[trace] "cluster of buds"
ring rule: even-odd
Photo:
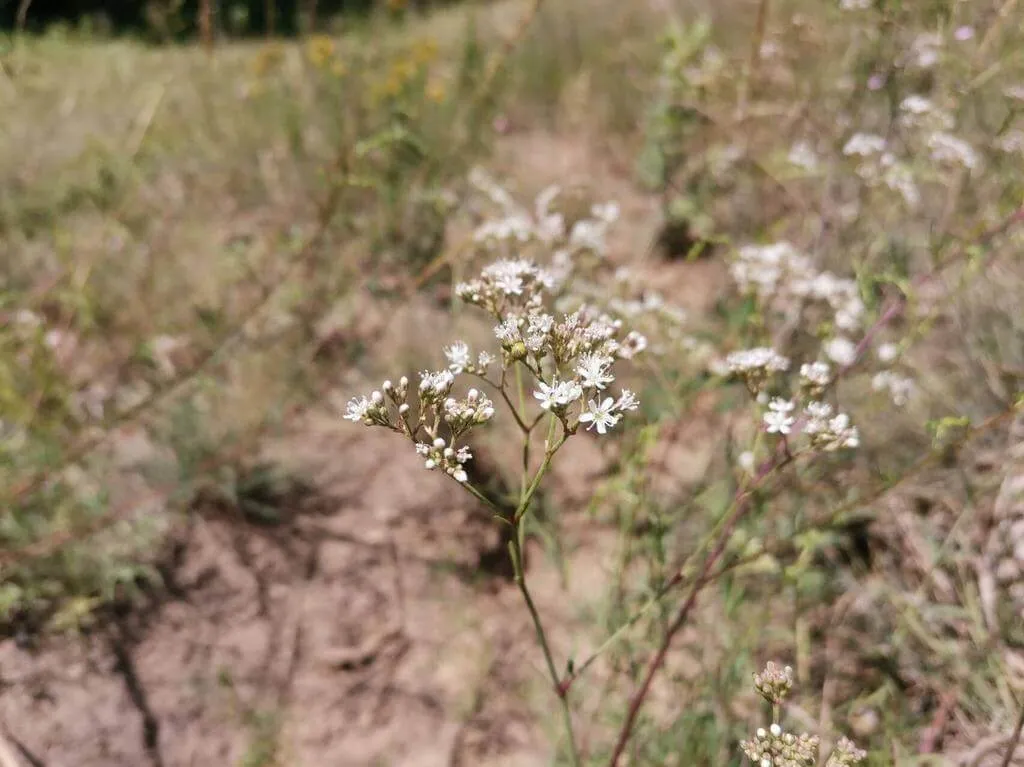
[[[857,747],[853,741],[844,736],[840,738],[833,751],[826,762],[825,767],[849,767],[862,761],[867,757],[867,752]]]
[[[813,448],[829,452],[845,448],[856,448],[860,444],[858,428],[852,424],[850,417],[845,413],[835,413],[830,403],[813,401],[806,404],[804,411],[805,422],[802,431],[808,437]]]
[[[793,668],[789,666],[780,667],[770,660],[762,671],[753,675],[753,680],[755,689],[761,697],[774,705],[782,703],[791,691],[794,683]]]
[[[773,721],[768,728],[758,728],[752,739],[741,741],[742,750],[756,767],[813,767],[817,762],[820,742],[818,737],[807,734],[796,735],[787,731],[777,722]],[[758,693],[771,704],[775,713],[791,692],[793,684],[793,670],[790,666],[780,667],[769,661],[764,670],[754,674],[754,686]],[[843,737],[839,741],[826,763],[826,767],[850,767],[866,758],[866,752],[858,748],[847,738]]]
[[[375,390],[368,396],[354,397],[348,402],[344,418],[371,426],[376,425],[402,432],[400,424],[404,423],[410,408],[406,401],[408,393],[408,378],[403,376],[396,387],[390,380],[385,380],[380,390]],[[398,418],[394,418],[389,402],[396,411]]]
[[[832,381],[832,372],[828,363],[818,361],[816,362],[802,364],[800,368],[800,378],[801,390],[812,399],[818,399],[825,391]]]
[[[418,387],[419,413],[413,420],[408,400],[409,380],[403,376],[396,385],[386,380],[380,390],[373,391],[369,396],[355,397],[348,402],[345,415],[347,420],[372,426],[381,426],[405,435],[415,443],[417,453],[424,457],[427,470],[439,469],[459,482],[468,481],[463,465],[473,457],[467,445],[456,444],[475,427],[486,423],[492,419],[495,413],[492,401],[475,389],[470,389],[463,400],[450,396],[457,376],[449,369],[434,372],[425,371],[420,374],[420,383]]]
[[[456,449],[447,445],[443,438],[438,437],[431,443],[416,443],[416,452],[425,458],[425,468],[429,470],[439,469],[460,483],[467,482],[468,476],[462,465],[472,458],[472,453],[466,445]]]
[[[453,435],[461,435],[474,426],[484,424],[493,418],[495,412],[492,401],[475,389],[470,389],[465,399],[459,400],[449,397],[443,402],[443,418]]]
[[[819,744],[819,737],[806,734],[797,735],[784,731],[779,724],[773,722],[768,729],[758,728],[753,739],[741,742],[741,748],[754,764],[760,767],[812,767],[816,764]]]

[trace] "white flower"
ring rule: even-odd
[[[953,163],[958,164],[967,169],[973,170],[979,166],[981,160],[971,145],[959,138],[948,133],[938,131],[931,134],[927,140],[927,145],[931,152],[932,159],[940,163]]]
[[[895,406],[901,406],[906,404],[916,389],[916,385],[912,379],[897,374],[890,371],[881,371],[872,378],[872,388],[877,391],[887,390]]]
[[[456,460],[460,463],[464,463],[472,459],[472,454],[468,446],[463,446],[458,449],[456,456]]]
[[[520,276],[513,274],[501,274],[495,279],[494,284],[495,288],[507,295],[520,295],[523,290],[523,282]]]
[[[14,317],[16,323],[20,325],[32,328],[39,328],[42,324],[42,320],[38,314],[30,310],[25,309],[16,310]]]
[[[594,399],[589,400],[587,409],[580,414],[579,419],[580,423],[589,423],[588,430],[596,426],[598,434],[605,434],[608,428],[613,427],[619,420],[621,416],[614,414],[615,401],[609,396],[599,406]]]
[[[425,456],[429,454],[431,446],[424,443],[417,442],[415,445],[415,449],[417,454]]]
[[[479,352],[477,363],[478,368],[484,370],[491,364],[494,362],[494,356],[485,351]]]
[[[957,28],[954,32],[954,39],[960,42],[970,41],[975,35],[975,31],[973,27],[964,25]]]
[[[825,343],[824,348],[825,354],[834,362],[839,365],[844,367],[852,365],[856,361],[857,355],[857,349],[855,344],[846,338],[836,336]]]
[[[618,203],[613,201],[602,204],[596,204],[591,207],[591,215],[598,220],[610,224],[615,222],[619,218],[620,210]]]
[[[790,361],[770,348],[766,347],[757,347],[752,349],[737,351],[727,355],[726,362],[729,370],[735,373],[743,373],[757,371],[780,372],[788,369]]]
[[[786,413],[792,412],[795,408],[795,405],[792,401],[777,397],[770,400],[769,407],[772,411]]]
[[[769,433],[789,434],[795,421],[793,417],[789,416],[784,412],[772,410],[764,414],[763,419]]]
[[[586,354],[579,359],[576,370],[580,378],[581,385],[585,388],[593,388],[601,391],[614,380],[614,376],[609,373],[608,368],[612,363],[612,359],[603,355],[591,354]]]
[[[831,375],[831,370],[828,364],[820,361],[802,365],[800,369],[800,374],[803,379],[813,386],[824,386],[829,383]]]
[[[540,403],[541,408],[547,410],[564,407],[582,396],[582,387],[574,381],[560,381],[555,380],[549,385],[543,382],[538,382],[539,389],[534,392],[534,396]]]
[[[840,8],[847,11],[860,10],[866,10],[870,8],[873,0],[841,0],[840,4]]]
[[[1001,151],[1008,153],[1017,153],[1024,154],[1024,131],[1014,129],[1009,131],[994,141],[994,146]]]
[[[819,166],[819,159],[811,144],[805,141],[799,141],[793,144],[788,154],[787,159],[790,163],[807,171],[813,171]]]
[[[855,133],[847,142],[842,150],[844,155],[867,156],[880,153],[884,151],[886,147],[886,141],[884,137],[875,134]]]
[[[1015,100],[1024,101],[1024,84],[1008,86],[1003,92],[1006,97]]]
[[[934,107],[933,103],[927,98],[918,94],[913,94],[903,99],[899,106],[901,110],[910,114],[917,115],[921,115],[926,114],[932,111]]]
[[[748,474],[753,474],[755,469],[755,454],[751,451],[743,451],[737,458],[738,463],[742,470]]]
[[[618,351],[619,356],[625,359],[631,359],[637,354],[643,351],[647,348],[648,344],[647,337],[636,331],[630,331],[627,335]]]
[[[835,314],[835,324],[840,328],[844,330],[854,330],[859,326],[861,318],[865,309],[864,305],[860,298],[854,297],[843,304]]]
[[[504,343],[512,343],[519,340],[519,319],[513,316],[509,316],[504,319],[501,324],[495,326],[494,333],[498,340]]]
[[[576,248],[591,251],[598,255],[603,255],[605,251],[605,232],[606,224],[602,221],[588,220],[584,219],[576,222],[573,226],[570,235],[570,245]]]
[[[911,53],[913,57],[913,63],[918,67],[924,69],[931,68],[938,60],[940,54],[942,43],[942,39],[937,33],[922,33],[915,38],[911,45]]]
[[[635,394],[630,390],[624,389],[621,393],[617,402],[616,401],[615,409],[621,412],[636,410],[639,406],[639,402]]]
[[[920,194],[911,170],[907,166],[900,164],[893,164],[886,168],[882,175],[882,182],[890,189],[899,193],[909,207],[914,208],[920,203]]]
[[[370,401],[365,397],[353,397],[347,404],[346,411],[344,418],[353,422],[363,422],[371,405]]]
[[[899,354],[899,346],[894,343],[884,343],[877,348],[876,353],[880,361],[887,363],[896,359]]]
[[[424,371],[420,374],[421,380],[419,388],[422,393],[429,392],[439,396],[447,394],[455,380],[454,375],[450,370],[443,370],[435,372]]]
[[[537,313],[529,315],[528,322],[527,333],[531,335],[545,335],[550,332],[554,324],[554,317],[545,313]]]
[[[829,421],[830,441],[825,444],[825,450],[832,451],[845,447],[854,448],[859,446],[859,434],[857,428],[851,425],[849,416],[844,413],[839,413]]]
[[[461,468],[457,468],[452,471],[451,476],[457,481],[461,483],[467,482],[468,476],[465,470]]]
[[[444,349],[444,353],[449,361],[449,369],[453,374],[457,375],[463,372],[467,367],[471,365],[470,351],[468,345],[461,341],[457,341],[450,346]]]
[[[803,430],[805,434],[812,436],[819,435],[828,430],[828,419],[832,416],[833,409],[830,404],[823,402],[814,402],[812,401],[805,406],[804,413],[808,420],[804,426]]]

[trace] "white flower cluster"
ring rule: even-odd
[[[819,745],[819,737],[806,734],[797,736],[783,730],[779,724],[773,723],[768,729],[758,728],[752,741],[741,741],[741,748],[757,767],[812,767],[816,764]]]
[[[844,155],[862,158],[856,168],[857,174],[870,186],[882,185],[893,191],[899,193],[908,207],[915,208],[920,202],[920,193],[912,172],[908,165],[899,161],[893,153],[887,150],[887,141],[882,137],[874,134],[856,133],[848,140],[843,149]]]
[[[463,466],[472,456],[468,446],[456,444],[474,428],[491,420],[495,413],[492,401],[475,389],[470,389],[464,399],[457,399],[451,395],[457,374],[449,369],[434,372],[422,371],[418,388],[419,412],[414,420],[408,400],[409,380],[403,376],[396,385],[386,380],[380,390],[373,391],[369,396],[355,397],[348,402],[344,418],[348,420],[369,425],[381,426],[406,435],[415,443],[417,453],[424,457],[427,470],[439,469],[459,482],[467,482],[467,475]],[[447,440],[442,434],[442,430],[448,432]]]
[[[730,272],[741,291],[756,294],[763,303],[783,311],[789,311],[796,305],[812,303],[829,308],[832,323],[839,331],[848,332],[860,329],[866,308],[860,297],[857,284],[854,280],[840,277],[828,271],[818,271],[809,257],[799,251],[787,241],[765,245],[748,245],[740,248],[736,258],[730,266]]]
[[[779,723],[774,722],[767,728],[757,728],[753,739],[741,741],[741,749],[757,767],[812,767],[817,764],[820,741],[818,737],[807,734],[795,735],[786,731]],[[780,667],[770,661],[763,671],[754,675],[754,685],[758,693],[775,707],[785,702],[793,685],[793,670],[790,666]],[[827,762],[825,767],[850,767],[866,758],[867,754],[846,737],[841,737]]]
[[[603,257],[606,253],[605,237],[608,227],[618,219],[619,209],[617,203],[611,202],[592,205],[589,217],[583,218],[568,226],[563,214],[553,211],[551,206],[562,191],[558,186],[551,186],[543,190],[536,198],[533,211],[527,210],[515,202],[512,197],[479,168],[470,172],[469,182],[500,208],[502,214],[499,218],[486,220],[474,230],[473,238],[476,244],[492,251],[505,246],[517,247],[527,243],[538,243],[555,251],[554,261],[564,263],[572,256],[585,251]]]
[[[941,131],[936,131],[927,136],[926,142],[933,160],[937,163],[948,165],[956,165],[968,170],[976,170],[980,165],[980,157],[969,143],[950,133]]]
[[[907,65],[926,70],[934,67],[942,55],[943,39],[939,33],[921,33],[915,37],[910,46],[906,59]]]
[[[788,162],[799,168],[809,172],[813,172],[819,167],[820,161],[817,153],[811,144],[806,141],[798,141],[791,146],[787,158]]]
[[[644,289],[638,285],[629,269],[625,267],[619,267],[614,270],[612,286],[603,280],[591,282],[578,278],[573,282],[572,297],[567,297],[560,303],[575,306],[581,302],[629,324],[635,330],[628,335],[629,343],[623,356],[649,349],[652,354],[661,355],[678,348],[687,342],[686,327],[687,314],[684,309],[668,301],[658,292]]]
[[[477,279],[457,284],[455,290],[456,296],[467,303],[479,306],[495,316],[499,316],[511,310],[524,310],[542,306],[542,293],[553,290],[560,281],[559,276],[551,271],[537,267],[533,262],[525,259],[502,259],[486,267]]]
[[[995,148],[1007,154],[1017,154],[1024,155],[1024,131],[1016,129],[1012,129],[997,138],[994,143]]]
[[[812,447],[828,452],[832,452],[843,448],[857,448],[860,443],[858,428],[851,424],[850,417],[844,413],[835,413],[833,408],[828,402],[812,401],[805,404],[803,411],[804,423],[802,433],[809,437]]]
[[[790,435],[795,428],[800,428],[800,432],[808,437],[810,445],[813,449],[831,452],[844,448],[857,448],[860,442],[857,428],[851,424],[849,416],[844,413],[834,413],[833,407],[825,401],[809,400],[803,405],[799,421],[793,414],[797,407],[796,402],[776,396],[769,401],[767,410],[763,415],[763,420],[767,434]]]
[[[888,393],[894,405],[899,406],[906,405],[916,390],[916,383],[911,379],[889,370],[884,370],[875,374],[872,380],[872,388],[876,391],[884,391]]]
[[[937,106],[928,98],[917,94],[913,94],[904,98],[900,105],[900,111],[899,122],[903,127],[928,131],[949,131],[953,129],[955,121],[952,115]]]
[[[953,167],[975,170],[981,167],[981,157],[970,144],[952,133],[956,122],[951,114],[920,94],[912,94],[902,99],[898,124],[910,133],[905,145],[926,147],[931,160],[939,170]],[[921,195],[915,175],[908,164],[898,159],[883,136],[867,133],[855,133],[844,145],[843,152],[846,156],[859,158],[855,172],[870,186],[884,186],[900,194],[908,207],[915,208],[920,204]]]
[[[730,372],[744,378],[758,378],[768,374],[787,371],[791,361],[767,347],[757,347],[751,349],[737,351],[729,354],[725,360],[726,369]]]
[[[582,425],[603,435],[620,422],[624,414],[640,407],[636,396],[626,388],[615,397],[607,391],[615,379],[612,368],[617,359],[630,359],[647,349],[647,338],[635,330],[625,330],[623,321],[586,302],[571,313],[549,313],[547,306],[571,270],[558,274],[523,257],[499,259],[481,270],[479,277],[456,286],[456,294],[467,303],[481,307],[498,321],[493,331],[501,346],[500,379],[488,376],[490,367],[499,360],[486,351],[474,355],[467,343],[457,340],[443,349],[448,364],[445,369],[420,373],[418,413],[413,417],[408,378],[402,377],[397,386],[386,380],[380,390],[349,400],[344,417],[351,421],[388,428],[410,438],[428,470],[438,469],[462,484],[469,480],[464,465],[473,457],[463,438],[474,428],[494,418],[493,402],[474,388],[461,400],[451,395],[458,376],[470,374],[498,390],[507,399],[506,374],[514,368],[518,379],[524,372],[534,379],[533,396],[542,412],[534,419],[514,410],[517,422],[527,434],[546,411],[561,423],[565,436],[574,433]],[[554,232],[553,217],[544,215],[552,193],[539,200],[537,216],[531,219],[530,237],[538,237],[537,222]],[[493,200],[509,209],[514,205],[499,187],[486,187],[486,178],[476,178]],[[597,206],[594,221],[609,222],[615,219],[616,210]],[[659,304],[652,298],[643,305]],[[511,225],[509,231],[522,231]]]

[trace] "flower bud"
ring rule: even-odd
[[[382,385],[383,390],[387,392],[392,390],[393,386],[392,382],[389,380],[385,380]]]
[[[398,411],[400,415],[404,415],[409,412],[410,408],[408,404],[403,403],[403,404],[399,406]]]
[[[383,396],[380,391],[373,391],[371,395],[371,399],[374,404],[379,405],[383,402]]]
[[[517,341],[511,345],[508,351],[509,358],[514,361],[525,359],[527,355],[527,347],[523,341]]]
[[[431,459],[427,459],[424,464],[426,469],[430,470],[434,469],[436,465],[435,461]]]
[[[445,447],[445,443],[444,439],[440,438],[436,438],[433,442],[433,446],[438,449],[441,449]]]

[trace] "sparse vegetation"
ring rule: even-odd
[[[1024,27],[1014,0],[645,2],[509,0],[414,13],[395,3],[333,35],[164,48],[58,30],[0,46],[0,620],[6,696],[0,746],[44,763],[121,764],[404,764],[419,742],[424,764],[720,765],[1024,765],[1024,161]],[[74,697],[62,672],[81,655],[108,659],[80,673],[89,701]],[[71,725],[89,707],[104,710],[88,740]]]

